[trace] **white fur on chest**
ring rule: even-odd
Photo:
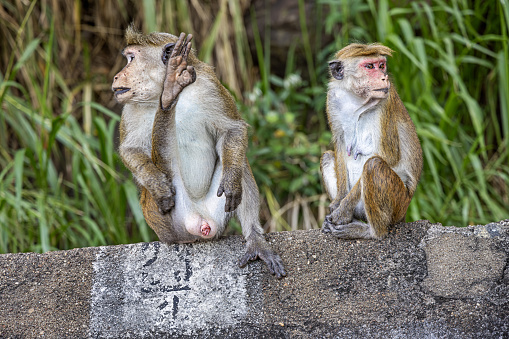
[[[157,110],[157,106],[151,105],[137,105],[131,104],[125,106],[122,113],[122,118],[124,121],[124,125],[126,128],[127,136],[123,141],[122,146],[128,148],[142,148],[147,155],[151,155],[152,131],[155,115]]]
[[[350,190],[359,179],[362,173],[364,165],[369,158],[378,153],[380,146],[380,119],[378,109],[376,102],[366,103],[360,98],[351,93],[340,88],[333,88],[329,101],[329,106],[333,128],[341,137],[335,141],[339,143],[343,143],[342,148],[346,149],[345,159],[348,176],[348,190]]]

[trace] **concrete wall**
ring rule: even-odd
[[[278,280],[269,275],[263,263],[256,262],[241,270],[235,263],[245,250],[241,236],[228,237],[218,242],[168,246],[158,242],[71,250],[39,254],[29,253],[0,255],[0,338],[123,338],[205,337],[216,338],[284,337],[298,338],[509,338],[509,219],[498,223],[464,228],[444,227],[424,221],[398,225],[385,239],[377,241],[342,241],[314,230],[268,234],[267,238],[286,264],[288,277]]]

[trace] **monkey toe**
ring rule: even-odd
[[[322,229],[321,229],[323,233],[331,233],[331,227],[335,226],[334,225],[332,222],[331,217],[330,215],[327,215],[322,225]]]
[[[267,261],[266,261],[270,271],[271,271],[271,274],[275,275],[277,279],[282,279],[282,278],[287,276],[287,274],[284,268],[282,261],[278,255],[274,254],[272,254],[272,258],[270,266]]]
[[[257,260],[258,258],[262,260],[266,263],[268,269],[271,274],[276,276],[276,278],[281,279],[287,275],[284,266],[280,257],[276,254],[269,250],[259,250],[261,251],[253,250],[248,250],[240,260],[238,264],[240,268],[244,268],[249,262]]]
[[[240,259],[238,263],[238,264],[240,268],[244,268],[250,261],[253,261],[257,259],[257,254],[255,253],[246,252]]]

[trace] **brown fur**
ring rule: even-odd
[[[185,35],[178,37],[165,33],[152,33],[145,35],[130,26],[126,32],[127,47],[123,51],[129,63],[114,78],[113,86],[118,101],[125,104],[120,125],[120,142],[119,153],[126,166],[133,174],[141,190],[140,203],[147,223],[164,243],[174,243],[216,239],[221,236],[231,216],[235,216],[239,219],[247,244],[247,251],[238,263],[242,267],[252,260],[260,258],[266,262],[270,272],[280,278],[286,275],[281,259],[270,248],[264,237],[258,217],[259,211],[259,193],[246,156],[248,142],[247,125],[241,118],[232,95],[223,87],[215,75],[212,67],[198,60],[189,43],[183,44]],[[209,227],[210,234],[199,230],[196,220]],[[170,54],[168,43],[175,44]]]
[[[336,54],[336,58],[343,63],[345,79],[331,79],[327,102],[327,114],[333,135],[334,151],[327,151],[321,158],[321,170],[326,190],[332,202],[330,206],[331,214],[326,217],[322,230],[344,239],[359,238],[378,238],[386,235],[390,225],[403,221],[408,207],[416,188],[422,169],[422,152],[415,128],[393,84],[388,80],[386,70],[380,70],[379,75],[388,86],[388,94],[381,98],[379,90],[372,98],[368,91],[358,98],[358,91],[348,88],[362,81],[355,67],[360,67],[362,59],[391,55],[393,50],[379,44],[364,45],[352,44],[342,49]],[[364,162],[361,175],[349,191],[349,166],[356,166],[356,160],[347,154],[347,145],[354,145],[356,149],[375,148],[371,153],[359,155]],[[351,133],[345,137],[346,124],[356,123],[355,128],[357,132],[358,122],[362,120],[362,132],[378,139],[371,143],[363,144],[365,139],[360,139],[353,133],[355,141],[350,144]],[[365,101],[359,107],[366,107],[357,120],[352,121],[351,112],[342,110],[342,104],[346,102],[357,102]],[[358,209],[360,202],[364,208]],[[334,173],[330,170],[333,163]],[[331,192],[338,192],[334,196]]]

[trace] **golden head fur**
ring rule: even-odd
[[[125,38],[128,45],[154,46],[160,46],[172,42],[176,42],[179,38],[169,33],[153,32],[148,34],[144,34],[135,27],[132,23],[127,29],[125,33]]]
[[[374,56],[392,56],[393,50],[385,46],[378,43],[366,44],[353,43],[345,47],[336,53],[335,57],[337,60],[341,60],[355,57]]]

